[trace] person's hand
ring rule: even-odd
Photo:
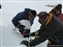
[[[19,44],[25,44],[23,45],[29,46],[29,42],[25,40],[24,40]]]
[[[22,45],[23,44],[28,47],[36,47],[34,46],[30,46],[30,42],[25,40],[23,40],[20,44]]]
[[[28,37],[29,39],[30,35],[28,34],[30,33],[26,34],[25,33],[24,38]]]

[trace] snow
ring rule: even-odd
[[[40,11],[46,11],[49,12],[52,8],[51,7],[46,7],[47,4],[53,4],[53,5],[59,4],[59,3],[62,4],[62,1],[59,2],[2,2],[2,9],[0,9],[0,19],[1,19],[0,21],[2,22],[0,22],[0,29],[1,31],[0,32],[1,35],[0,35],[0,39],[1,41],[0,41],[0,45],[1,47],[27,47],[23,45],[20,45],[20,43],[22,40],[28,40],[29,41],[29,38],[24,38],[22,37],[23,36],[15,31],[12,30],[14,27],[11,21],[13,17],[16,15],[17,13],[24,10],[24,8],[30,8],[36,10],[38,14]],[[38,23],[38,17],[35,18],[33,26],[31,27],[31,32],[33,32],[39,29],[40,26],[40,24]],[[36,47],[47,47],[47,41],[44,42],[36,46]],[[5,0],[5,1],[7,1],[7,0]],[[1,10],[3,10],[1,11]],[[3,0],[4,1],[4,0]],[[2,13],[1,12],[2,12]]]
[[[4,1],[61,1],[59,0],[1,0]]]

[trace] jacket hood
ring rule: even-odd
[[[27,8],[25,8],[25,12],[28,12],[32,9]]]

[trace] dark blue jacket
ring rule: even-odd
[[[12,20],[13,25],[14,24],[19,21],[24,19],[25,20],[29,20],[27,17],[27,13],[32,10],[28,8],[24,8],[26,9],[22,12],[19,12]],[[32,27],[33,22],[34,18],[33,20],[30,20],[30,23]]]

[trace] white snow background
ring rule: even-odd
[[[52,1],[63,1],[61,0],[1,0],[4,1],[49,1],[47,2]]]
[[[3,47],[27,47],[23,45],[20,45],[20,42],[23,40],[29,40],[28,38],[24,38],[21,36],[22,35],[12,30],[14,28],[12,22],[11,21],[12,19],[17,13],[22,11],[26,8],[30,8],[36,10],[38,14],[40,11],[45,11],[49,12],[53,7],[46,7],[47,4],[54,4],[52,5],[62,4],[62,1],[58,2],[2,2],[2,9],[0,9],[0,22],[1,20],[0,25],[0,35],[1,33],[0,38],[1,42],[0,40],[0,46]],[[32,27],[31,28],[31,32],[33,32],[39,29],[40,28],[40,24],[38,22],[38,17],[36,17],[34,21],[34,23]],[[37,47],[47,47],[47,39],[46,41],[36,46]]]

